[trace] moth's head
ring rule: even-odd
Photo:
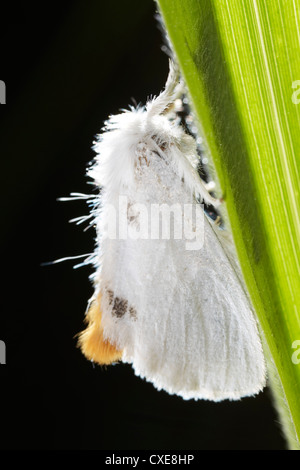
[[[158,146],[166,152],[172,148],[176,148],[184,155],[197,154],[196,143],[195,139],[190,135],[188,135],[180,124],[176,118],[175,120],[170,116],[170,112],[165,114],[157,115],[147,119],[146,124],[146,135],[150,137]]]

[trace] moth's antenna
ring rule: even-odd
[[[146,108],[147,113],[149,118],[150,117],[168,112],[171,105],[174,103],[175,99],[183,94],[183,83],[179,81],[180,74],[179,69],[176,63],[169,59],[169,73],[164,91],[160,93],[158,97],[147,103]]]

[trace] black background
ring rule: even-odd
[[[155,390],[153,386],[134,376],[131,366],[121,364],[107,368],[93,367],[77,349],[74,335],[82,329],[86,303],[92,292],[89,267],[72,270],[72,261],[41,268],[40,263],[63,257],[92,252],[94,245],[94,233],[68,223],[68,219],[87,213],[85,202],[57,202],[57,197],[69,195],[71,191],[89,192],[85,172],[87,164],[94,156],[91,145],[107,116],[132,103],[131,98],[144,103],[149,94],[157,94],[164,85],[168,70],[168,59],[161,49],[163,41],[155,19],[155,5],[152,0],[106,1],[98,0],[59,1],[48,3],[16,2],[1,11],[1,46],[0,79],[5,81],[7,89],[7,104],[0,107],[1,207],[2,290],[1,301],[0,338],[6,342],[7,364],[0,367],[0,449],[13,449],[284,449],[285,445],[268,388],[257,397],[234,402],[215,403],[187,401]]]

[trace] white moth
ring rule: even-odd
[[[178,95],[178,82],[177,73],[172,65],[164,92],[144,106],[111,117],[94,148],[98,154],[88,173],[100,191],[91,214],[97,229],[97,248],[94,256],[95,272],[93,277],[95,292],[89,304],[86,317],[89,326],[80,335],[79,344],[87,358],[100,364],[109,364],[119,360],[131,364],[137,375],[153,383],[155,387],[187,399],[232,400],[258,393],[265,385],[265,364],[260,340],[252,309],[240,276],[239,268],[229,250],[223,231],[204,214],[199,199],[211,204],[218,204],[207,191],[196,169],[198,162],[195,140],[185,132],[178,122],[170,120],[169,111]],[[157,237],[157,227],[151,228],[152,237],[141,229],[142,215],[161,204],[167,207],[197,205],[201,210],[203,241],[201,249],[187,248],[188,237]],[[128,230],[141,236],[128,236],[124,231],[124,219]]]

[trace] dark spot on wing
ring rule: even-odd
[[[113,291],[109,290],[107,290],[108,295],[109,305],[112,305],[113,303],[114,298],[114,294]]]
[[[117,317],[118,318],[122,318],[125,314],[129,314],[132,319],[134,320],[137,318],[137,314],[136,310],[133,306],[129,306],[127,301],[126,299],[115,296],[113,291],[109,289],[106,289],[107,298],[109,306],[112,308],[111,312],[113,316]]]
[[[160,148],[163,152],[167,149],[167,143],[165,142],[161,142],[158,144]]]
[[[132,318],[136,319],[137,317],[137,313],[135,308],[131,306],[129,309],[129,313]]]
[[[112,312],[112,314],[120,318],[124,316],[127,310],[128,304],[127,300],[119,298],[120,297],[115,297]]]

